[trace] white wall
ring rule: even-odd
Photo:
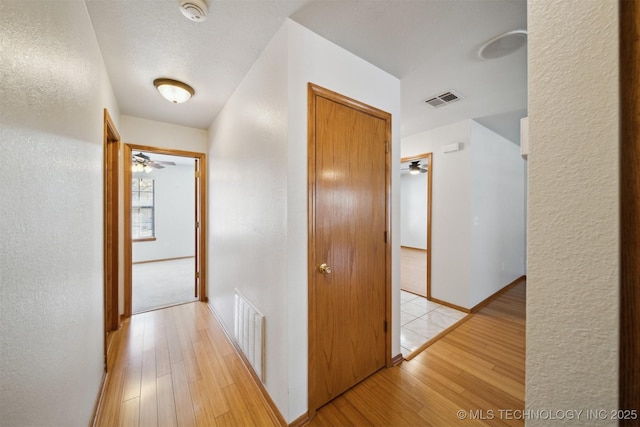
[[[195,255],[195,180],[194,176],[195,166],[178,164],[174,166],[167,166],[163,169],[154,169],[151,173],[142,172],[134,173],[132,177],[153,179],[155,196],[154,210],[155,214],[154,220],[156,241],[142,241],[133,243],[132,262],[168,259]]]
[[[2,40],[0,125],[0,234],[2,238],[0,253],[0,409],[3,425],[88,425],[98,394],[104,368],[103,325],[103,108],[107,107],[117,123],[119,113],[86,9],[83,1],[50,2],[46,1],[2,1],[0,5],[0,36]]]
[[[466,308],[471,308],[517,278],[524,274],[525,240],[525,162],[520,156],[519,147],[471,119],[406,137],[402,141],[402,157],[412,157],[429,152],[433,153],[432,170],[432,254],[431,297]],[[462,150],[443,154],[442,147],[456,142],[464,144]]]
[[[618,13],[617,0],[582,1],[528,0],[529,100],[530,151],[529,156],[529,213],[527,308],[526,407],[532,410],[545,408],[617,410],[618,397],[619,281],[619,181]],[[615,419],[586,421],[585,417],[562,424],[585,425],[617,425]],[[532,421],[528,425],[547,425],[544,421]],[[552,98],[563,102],[549,102]]]
[[[209,129],[209,236],[208,243],[209,299],[227,329],[233,332],[233,293],[235,287],[266,316],[266,388],[283,415],[287,417],[288,399],[288,386],[287,303],[287,151],[287,30],[284,26],[271,41]]]
[[[426,249],[427,241],[426,237],[427,229],[427,202],[428,198],[427,193],[428,190],[427,185],[428,178],[426,173],[414,175],[407,173],[402,173],[401,178],[401,246],[422,249]]]
[[[431,256],[432,261],[431,284],[431,293],[433,297],[463,307],[470,308],[470,254],[471,238],[470,234],[471,172],[470,148],[471,132],[471,120],[461,122],[402,138],[402,157],[411,157],[426,153],[432,152],[432,229]],[[459,141],[464,144],[462,151],[443,154],[442,146]]]
[[[474,306],[524,274],[525,244],[525,197],[524,186],[526,165],[520,154],[520,147],[476,122],[471,122],[471,208],[470,217],[471,235],[470,264],[471,270],[470,307]]]
[[[210,128],[210,238],[210,299],[228,329],[232,324],[232,291],[236,287],[261,310],[267,319],[266,388],[287,421],[294,420],[307,411],[307,345],[307,86],[310,81],[392,113],[394,122],[393,159],[399,165],[400,86],[398,80],[291,21],[287,21],[270,43]],[[393,280],[394,296],[399,296],[399,216],[399,166],[394,172],[394,263]],[[394,299],[394,340],[393,353],[399,353],[399,302]]]
[[[120,116],[119,130],[121,137],[123,143],[187,151],[202,153],[206,153],[208,149],[208,131],[204,129],[199,129],[145,119],[126,115]]]

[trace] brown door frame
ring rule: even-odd
[[[124,318],[132,317],[132,247],[131,224],[131,185],[125,184],[131,182],[132,176],[131,167],[126,167],[133,151],[142,151],[151,153],[193,158],[198,160],[199,168],[194,179],[199,179],[199,208],[196,212],[199,216],[201,224],[196,224],[196,233],[200,233],[198,252],[196,258],[199,262],[199,271],[195,271],[199,281],[199,301],[208,302],[206,280],[206,196],[206,157],[204,153],[162,148],[125,143],[123,148],[124,170],[124,275]]]
[[[316,283],[315,265],[316,261],[315,246],[315,192],[316,160],[315,156],[316,136],[315,121],[310,119],[316,115],[315,98],[320,96],[355,109],[384,119],[387,123],[387,146],[385,163],[386,197],[386,228],[385,265],[386,269],[385,280],[385,361],[387,367],[392,367],[394,359],[391,354],[392,349],[391,282],[391,250],[392,246],[391,231],[391,156],[392,148],[391,118],[390,114],[355,100],[316,85],[309,83],[308,88],[308,227],[308,329],[309,333],[308,352],[308,414],[311,419],[317,411],[314,386],[315,376],[315,341],[314,333],[316,326],[314,305],[312,303],[312,293]]]
[[[431,227],[432,221],[432,180],[433,158],[433,154],[431,152],[409,157],[401,158],[401,163],[418,160],[427,159],[427,207],[426,230],[426,243],[427,247],[426,256],[426,266],[427,270],[426,279],[426,296],[427,300],[431,300],[431,259],[432,249],[431,245],[432,233]]]
[[[620,39],[620,56],[621,131],[620,140],[620,218],[621,225],[620,236],[620,253],[621,271],[619,369],[619,409],[640,411],[640,266],[639,262],[640,258],[640,0],[619,0]],[[638,420],[622,419],[619,424],[625,426],[637,425]]]
[[[107,369],[107,355],[110,333],[118,329],[120,324],[119,317],[118,283],[119,267],[118,259],[119,253],[119,243],[118,228],[119,220],[118,191],[119,155],[120,136],[106,108],[104,109],[103,152],[103,260],[104,267],[103,280],[104,314],[104,337],[105,369]]]

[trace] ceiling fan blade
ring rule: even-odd
[[[156,161],[152,163],[158,164],[165,165],[175,166],[176,164],[175,162],[167,161]]]
[[[142,153],[136,153],[138,154],[133,154],[132,158],[141,162],[148,161],[151,159],[149,157]]]
[[[153,168],[158,169],[162,169],[165,167],[154,162],[151,161],[147,163],[147,165]]]

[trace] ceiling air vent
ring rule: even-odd
[[[452,102],[454,102],[462,98],[460,95],[452,91],[448,91],[439,95],[431,97],[424,102],[434,107],[440,107]]]

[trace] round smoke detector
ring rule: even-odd
[[[205,0],[180,0],[180,9],[183,15],[190,20],[196,22],[201,22],[205,21],[207,16],[208,8],[207,4]]]
[[[481,59],[492,59],[501,57],[510,54],[514,52],[527,43],[527,30],[515,30],[497,36],[489,40],[479,49],[478,54]]]

